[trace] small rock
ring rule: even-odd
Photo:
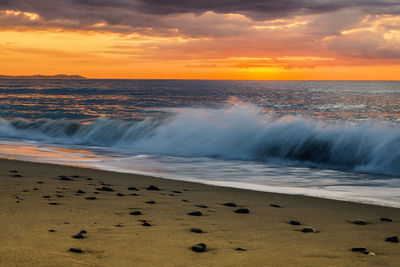
[[[89,181],[94,179],[90,178],[86,178],[86,180],[87,180]]]
[[[81,230],[80,233],[83,234],[87,234],[87,231],[85,230]]]
[[[82,249],[78,248],[70,248],[69,251],[73,253],[83,253],[84,251]]]
[[[39,189],[35,187],[35,188],[32,189],[35,191],[37,191]]]
[[[10,173],[18,173],[18,171],[16,170],[9,170]]]
[[[58,205],[58,203],[56,202],[50,202],[49,205]]]
[[[82,233],[79,233],[73,236],[73,238],[77,239],[81,239],[85,238],[85,235],[84,237]]]
[[[141,211],[134,211],[130,212],[130,215],[141,215],[142,214]]]
[[[271,207],[280,208],[281,208],[281,206],[277,204],[270,204]]]
[[[356,219],[358,220],[353,220],[352,223],[356,225],[367,225],[367,222],[365,220],[361,219]]]
[[[49,232],[55,232],[55,230],[54,229],[50,229],[50,230],[47,231]]]
[[[236,213],[244,214],[248,214],[250,212],[249,209],[245,208],[241,208],[234,211]]]
[[[115,227],[123,227],[123,225],[122,224],[119,224],[115,225]]]
[[[386,240],[387,242],[398,243],[399,243],[399,240],[397,236],[393,236],[391,237],[387,237]]]
[[[191,230],[189,231],[196,233],[203,233],[202,229],[198,228],[193,228],[195,227],[191,228]]]
[[[156,204],[156,202],[152,200],[150,201],[144,202],[147,204]]]
[[[128,190],[136,191],[140,191],[135,187],[128,187]]]
[[[208,208],[208,206],[204,205],[194,205],[200,208]]]
[[[148,187],[147,186],[147,190],[155,191],[159,191],[160,190],[157,186],[151,185]]]
[[[61,176],[60,179],[61,180],[68,181],[72,181],[74,180],[70,178],[65,176]]]
[[[65,196],[58,194],[55,195],[59,198],[63,198]]]
[[[95,200],[97,198],[93,196],[94,197],[86,197],[87,200]]]
[[[80,176],[78,175],[73,175],[70,177],[76,178],[80,178]]]
[[[45,182],[41,181],[38,181],[37,184],[43,184]]]
[[[50,198],[50,196],[49,195],[45,195],[45,196],[42,197],[44,198]]]
[[[238,206],[234,203],[229,202],[221,204],[224,206],[231,207],[236,207]]]
[[[180,192],[182,191],[175,190],[170,192],[178,194],[182,193]]]
[[[144,222],[142,225],[147,227],[152,226],[149,222]]]
[[[392,219],[383,217],[379,219],[382,221],[387,222],[392,222]]]
[[[357,247],[350,249],[354,252],[362,252],[367,251],[367,249],[363,247]]]
[[[12,175],[12,177],[23,177],[23,176],[19,174],[14,174],[16,175]]]
[[[197,252],[205,252],[207,246],[205,246],[207,245],[203,243],[199,243],[199,244],[192,246],[192,251]]]
[[[202,213],[199,211],[192,211],[194,212],[187,213],[187,215],[194,216],[202,216]]]
[[[301,225],[301,223],[297,221],[294,220],[290,220],[288,223],[291,225],[295,225],[296,226]]]
[[[30,192],[30,190],[24,189],[26,190],[22,190],[22,192]]]
[[[184,202],[190,202],[188,200],[184,199],[181,200]]]
[[[305,233],[314,233],[317,231],[313,228],[309,227],[306,227],[302,229],[302,232]]]
[[[138,196],[138,194],[136,193],[132,193],[128,195],[134,196]]]
[[[125,195],[121,193],[117,193],[116,195],[121,197],[125,196]]]
[[[248,251],[246,249],[239,247],[234,249],[237,251]]]
[[[80,189],[77,191],[77,194],[85,194],[86,192],[84,190]]]
[[[111,192],[114,191],[111,187],[103,186],[101,187],[96,189],[96,190],[101,191]]]

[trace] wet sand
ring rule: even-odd
[[[385,241],[389,237],[400,236],[400,209],[308,197],[250,191],[162,179],[138,175],[117,173],[90,169],[0,159],[0,221],[1,225],[0,252],[0,266],[294,266],[400,266],[400,243]],[[191,250],[202,250],[203,246],[194,246],[200,243],[207,244],[204,253]],[[234,203],[236,207],[223,206],[222,203]],[[151,184],[161,190],[148,190]],[[203,233],[193,232],[191,228],[199,228]],[[290,220],[297,221],[300,225],[289,224]],[[313,229],[306,233],[301,230],[308,227]],[[360,251],[351,251],[353,248],[366,248]],[[381,221],[382,217],[393,221]],[[133,186],[138,190],[127,190]],[[358,220],[358,224],[351,223]]]

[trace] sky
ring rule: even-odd
[[[172,79],[232,79],[277,80],[400,80],[400,0],[394,0],[187,0],[183,1],[173,0],[0,0],[0,75],[30,75],[77,74],[92,78]]]

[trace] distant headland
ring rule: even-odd
[[[71,80],[82,79],[86,79],[88,78],[78,75],[73,75],[60,74],[56,75],[39,75],[21,76],[16,76],[0,75],[0,79],[41,79],[45,80],[52,79],[66,79]]]

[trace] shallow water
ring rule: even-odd
[[[149,174],[161,177],[256,190],[307,195],[400,207],[400,82],[283,82],[203,81],[97,80],[73,81],[53,80],[0,80],[0,156],[36,161],[85,166],[117,171]]]

